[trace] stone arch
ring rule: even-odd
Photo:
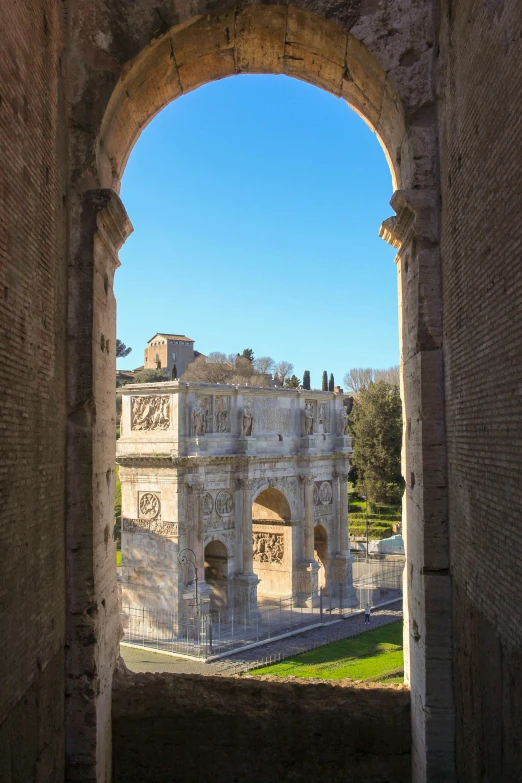
[[[297,0],[290,6],[257,5],[251,0],[230,10],[216,11],[209,0],[166,4],[159,9],[139,0],[123,14],[121,4],[108,0],[99,8],[80,0],[70,10],[71,39],[67,54],[69,88],[68,163],[69,189],[63,200],[68,222],[68,376],[67,533],[73,543],[79,530],[85,541],[101,542],[113,513],[113,486],[107,480],[114,468],[114,387],[115,305],[112,284],[119,249],[132,229],[117,193],[128,155],[143,126],[171,100],[209,81],[240,73],[284,73],[307,81],[346,99],[378,134],[390,166],[395,191],[391,203],[396,215],[383,223],[380,235],[397,249],[404,438],[403,473],[406,479],[405,526],[408,556],[405,621],[405,672],[412,689],[415,758],[423,759],[426,746],[433,748],[429,758],[446,755],[453,742],[451,730],[439,733],[430,711],[452,714],[451,671],[451,615],[444,429],[438,143],[435,87],[434,46],[437,23],[430,6],[407,1],[400,10],[392,0],[375,3],[342,3],[324,0],[321,16],[308,10],[313,0]],[[70,612],[70,648],[79,651],[94,673],[86,679],[84,666],[77,667],[78,655],[69,655],[70,713],[83,709],[86,691],[100,693],[88,740],[97,765],[106,757],[110,720],[110,687],[119,648],[115,565],[108,548],[104,556],[95,552],[68,546],[67,558]],[[84,765],[82,753],[71,755],[70,768]],[[443,648],[447,653],[444,664],[435,665]],[[102,603],[105,609],[91,614],[91,607]],[[438,685],[442,680],[449,685],[440,696]],[[432,633],[434,615],[439,633]]]
[[[211,590],[210,597],[210,610],[214,612],[225,612],[228,608],[228,603],[230,560],[230,555],[226,544],[222,537],[215,536],[211,536],[205,544],[204,551],[205,581]]]
[[[377,135],[389,165],[394,189],[407,187],[412,170],[403,107],[392,80],[374,55],[353,35],[336,23],[316,14],[293,5],[244,5],[230,7],[192,18],[167,30],[126,63],[113,90],[101,123],[96,154],[100,185],[119,192],[121,177],[129,155],[142,129],[170,102],[206,83],[237,74],[283,74],[306,81],[347,101]]]
[[[252,516],[253,521],[260,520],[268,521],[273,520],[274,524],[280,523],[291,522],[292,516],[290,505],[284,493],[278,488],[269,486],[259,492],[253,501]]]
[[[329,549],[328,534],[326,528],[321,524],[316,524],[314,528],[314,556],[319,566],[318,583],[319,588],[327,586],[329,582]]]

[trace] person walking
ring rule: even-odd
[[[370,620],[371,610],[370,602],[369,604],[368,602],[365,608],[365,624],[369,624]]]

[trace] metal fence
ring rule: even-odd
[[[358,611],[368,603],[373,606],[402,596],[402,575],[404,560],[394,559],[387,561],[354,562],[354,584],[358,599],[358,606],[348,606],[342,585],[331,585],[324,587],[303,605],[301,601],[293,597],[260,600],[256,611],[246,611],[235,608],[221,612],[210,612],[204,605],[190,607],[190,615],[181,615],[175,612],[123,606],[121,616],[124,634],[123,642],[174,654],[202,658],[217,656],[283,635],[305,629],[320,623],[329,623]]]

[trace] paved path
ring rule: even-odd
[[[402,618],[402,599],[394,603],[373,612],[369,626],[364,624],[363,615],[350,616],[343,620],[309,631],[277,641],[267,643],[261,646],[243,651],[211,663],[206,663],[178,658],[148,650],[121,646],[121,654],[129,669],[136,672],[167,672],[214,675],[219,674],[225,675],[239,671],[257,661],[273,656],[288,657],[341,639],[350,637],[397,620]]]

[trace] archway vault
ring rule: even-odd
[[[229,9],[196,17],[167,31],[123,67],[104,116],[98,146],[98,169],[102,186],[119,192],[120,182],[129,154],[143,127],[170,102],[206,83],[236,74],[283,74],[306,81],[346,100],[378,136],[389,164],[394,189],[407,186],[409,166],[405,123],[401,103],[391,81],[378,61],[359,40],[336,24],[308,11],[291,6],[270,5],[231,6]]]

